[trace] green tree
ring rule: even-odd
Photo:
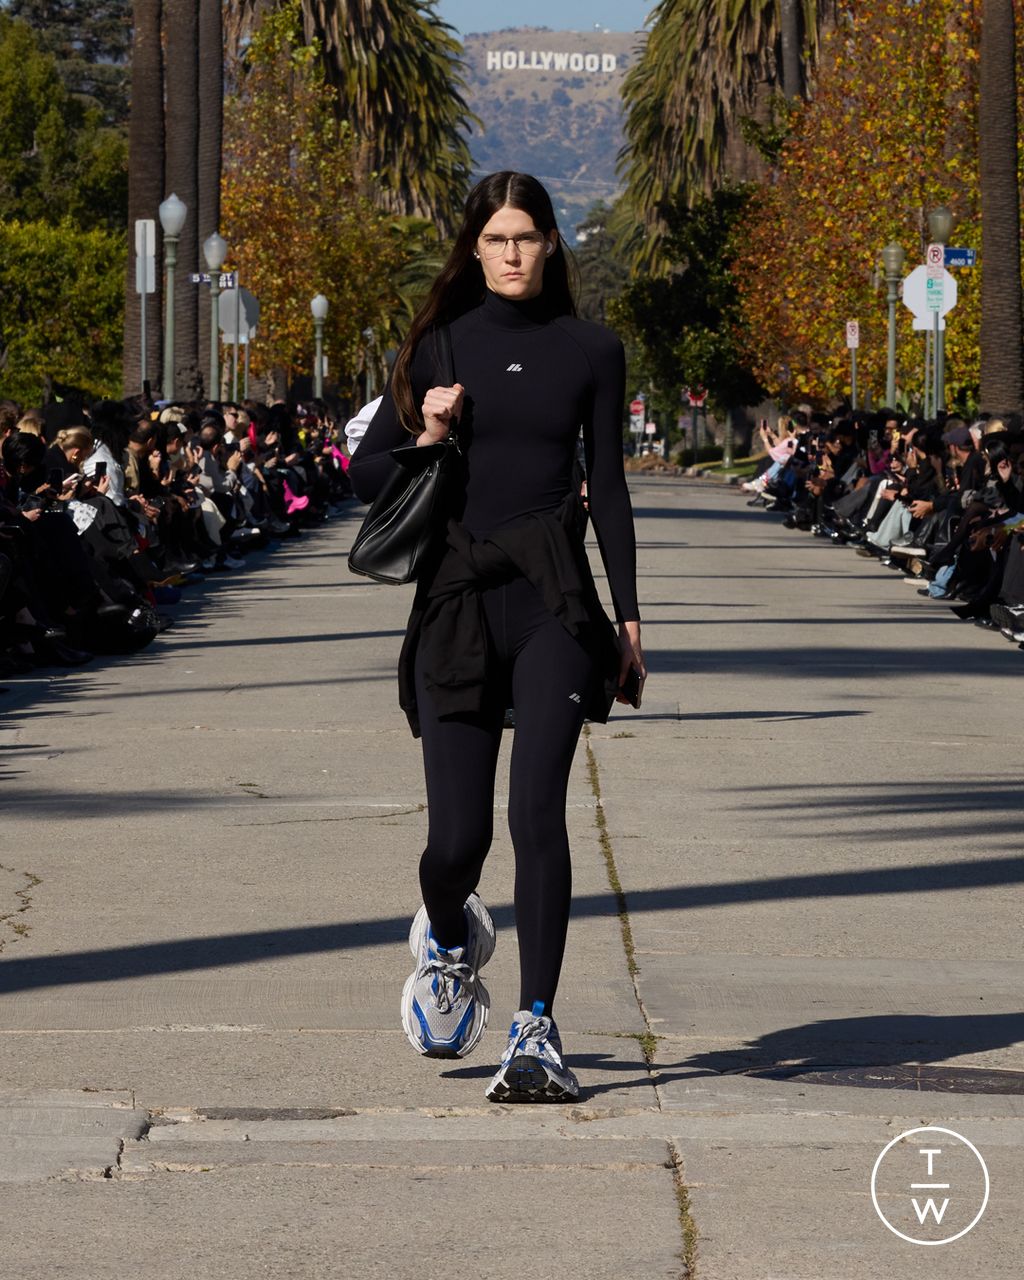
[[[804,91],[808,67],[816,55],[820,29],[833,4],[823,0],[677,0],[659,0],[643,52],[623,82],[627,144],[621,156],[628,205],[645,234],[632,240],[636,261],[665,271],[670,263],[660,252],[665,226],[661,214],[665,205],[706,195],[723,180],[756,177],[751,151],[741,155],[740,125],[743,118],[765,114],[773,91],[791,99]]]
[[[100,107],[106,124],[122,126],[127,122],[132,9],[130,0],[8,0],[7,9],[12,16],[23,19],[35,30],[43,48],[56,58],[61,77],[68,91],[88,104]]]
[[[74,385],[96,398],[120,394],[123,335],[122,281],[125,257],[124,237],[104,230],[82,230],[67,222],[55,226],[40,222],[0,221],[0,395],[31,405],[42,404],[51,381]]]
[[[433,0],[302,0],[301,12],[306,42],[319,47],[327,80],[334,89],[339,117],[348,122],[357,144],[355,170],[366,191],[381,208],[393,213],[425,217],[435,222],[446,234],[454,228],[470,180],[471,160],[465,136],[473,120],[462,95],[464,87],[459,61],[461,49],[450,27],[437,17]],[[227,0],[224,13],[230,46],[240,50],[262,14],[272,7],[269,0]]]
[[[637,386],[651,386],[656,409],[673,417],[678,413],[682,386],[707,386],[716,405],[723,410],[759,403],[762,389],[743,358],[735,338],[739,316],[732,266],[736,233],[749,197],[743,188],[723,188],[688,207],[682,197],[665,210],[664,251],[675,267],[670,275],[640,274],[609,307],[609,320],[636,352],[632,375]]]
[[[1021,233],[1018,127],[1017,51],[1013,0],[983,0],[979,60],[979,171],[982,247],[980,363],[980,408],[1000,412],[1024,410],[1024,383],[1020,237]]]
[[[629,281],[629,270],[611,226],[613,211],[604,201],[597,201],[587,212],[582,222],[576,226],[577,246],[574,253],[580,276],[578,303],[579,313],[583,318],[605,323],[608,303],[619,294]]]
[[[72,96],[62,82],[55,57],[41,47],[39,36],[27,23],[0,11],[0,218],[55,221],[67,216],[83,227],[113,227],[122,223],[126,191],[126,155],[123,137],[103,124],[101,112]]]

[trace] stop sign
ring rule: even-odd
[[[630,411],[631,415],[640,415],[644,414],[645,406],[645,402],[639,399],[635,399],[630,402]]]

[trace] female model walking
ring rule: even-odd
[[[506,706],[516,709],[509,786],[509,824],[516,857],[515,908],[521,960],[521,992],[505,1052],[486,1096],[499,1101],[571,1100],[579,1095],[576,1078],[564,1063],[553,1011],[570,913],[571,868],[564,809],[571,764],[584,717],[604,721],[632,666],[643,681],[632,513],[622,465],[621,430],[625,375],[623,345],[608,329],[576,318],[565,254],[548,194],[536,179],[512,171],[487,176],[472,190],[453,250],[399,353],[387,390],[351,464],[350,476],[358,496],[371,501],[396,465],[388,451],[414,438],[422,446],[444,439],[456,425],[460,470],[429,569],[420,576],[399,668],[400,699],[414,734],[422,737],[429,815],[428,841],[419,866],[423,903],[409,934],[416,965],[403,990],[401,1020],[416,1050],[434,1057],[464,1057],[478,1044],[488,1020],[490,998],[478,974],[495,949],[493,921],[475,891],[491,841],[496,766]],[[583,547],[584,516],[572,468],[581,427],[586,455],[588,501],[619,624],[618,638],[601,608]],[[437,334],[449,325],[454,385]]]

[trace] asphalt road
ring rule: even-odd
[[[585,1093],[575,1108],[493,1107],[482,1098],[517,994],[510,845],[502,821],[481,889],[500,930],[487,978],[493,998],[492,1028],[465,1064],[426,1062],[409,1049],[396,1017],[426,817],[419,753],[396,703],[393,673],[410,594],[350,577],[344,561],[357,513],[188,594],[173,628],[141,655],[11,683],[0,697],[0,1182],[0,1253],[11,1276],[43,1277],[421,1277],[425,1270],[491,1276],[826,1280],[1017,1277],[1024,1238],[1019,1210],[1024,1136],[1019,727],[1024,654],[922,599],[895,574],[747,509],[737,493],[666,480],[633,480],[649,678],[644,706],[586,730],[568,796],[577,894],[558,1015]]]

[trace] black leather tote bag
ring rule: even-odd
[[[400,585],[415,581],[432,541],[441,531],[445,510],[444,493],[454,467],[458,444],[454,421],[449,436],[437,444],[422,446],[412,443],[389,451],[398,466],[371,505],[349,553],[348,563],[351,571],[383,583]],[[448,386],[454,385],[455,379],[450,333],[446,324],[435,331],[438,349],[438,362]]]

